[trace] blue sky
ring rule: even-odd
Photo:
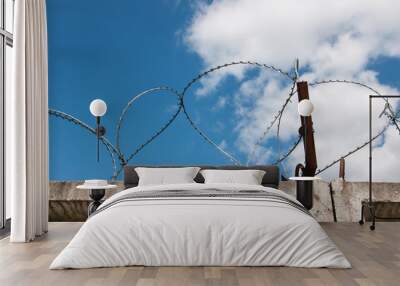
[[[107,129],[107,136],[114,143],[115,127],[120,113],[128,100],[134,95],[145,89],[161,85],[166,85],[181,89],[186,82],[202,70],[202,61],[183,44],[179,34],[190,19],[192,11],[190,5],[174,5],[174,1],[119,1],[119,5],[110,5],[109,1],[88,1],[54,0],[47,3],[49,44],[49,106],[75,116],[93,126],[94,118],[90,115],[88,107],[92,99],[101,98],[107,102],[108,110],[103,122]],[[95,138],[82,129],[70,123],[51,117],[50,122],[50,179],[55,180],[81,179],[94,177],[108,178],[112,172],[108,154],[102,149],[100,165],[96,162],[95,151]],[[131,163],[144,164],[167,164],[224,163],[228,161],[199,137],[189,126],[180,114],[177,121],[161,136],[141,152]],[[127,154],[159,127],[166,119],[176,101],[174,96],[165,93],[153,95],[138,102],[138,108],[132,108],[125,122],[121,135],[123,149]],[[200,115],[195,111],[194,118],[200,119]],[[188,112],[195,110],[188,105]]]
[[[341,39],[327,48],[322,40],[307,35],[320,33],[317,31],[308,32],[307,22],[303,24],[304,33],[308,33],[304,40],[310,44],[294,48],[283,28],[282,35],[276,34],[282,28],[278,26],[272,30],[254,32],[259,25],[253,11],[247,12],[245,1],[236,1],[237,8],[227,1],[210,2],[182,1],[136,1],[120,0],[116,5],[104,0],[48,0],[47,4],[49,49],[49,107],[68,113],[94,126],[94,119],[89,112],[89,104],[95,97],[107,101],[108,110],[103,122],[107,129],[107,138],[115,143],[115,128],[120,112],[132,96],[146,89],[162,85],[167,85],[181,90],[188,80],[208,67],[233,60],[256,60],[288,69],[296,56],[304,64],[305,80],[336,77],[363,80],[385,91],[395,91],[400,85],[399,78],[396,74],[400,64],[396,51],[385,52],[374,46],[370,48],[371,52],[363,57],[354,56],[348,48],[340,50],[351,39],[350,47],[359,42],[363,43],[364,39],[339,31],[325,36]],[[251,144],[257,139],[275,107],[279,106],[288,90],[287,83],[280,78],[276,82],[265,78],[262,72],[233,69],[195,85],[186,98],[187,109],[196,123],[216,142],[245,163]],[[109,178],[112,173],[111,163],[106,150],[102,148],[100,164],[96,162],[95,137],[71,123],[50,117],[50,180],[69,180],[95,178]],[[175,122],[159,137],[132,160],[131,164],[230,164],[229,160],[207,143],[191,128],[181,113]],[[176,106],[176,98],[166,93],[159,93],[141,99],[130,111],[125,121],[121,134],[123,152],[128,155],[167,120]],[[322,146],[320,160],[321,166],[358,143],[365,137],[364,131],[360,132],[360,136],[344,144],[343,148],[328,155],[324,148],[333,139],[324,131],[329,125],[325,117],[317,113],[314,121],[323,137],[318,139]],[[288,134],[283,134],[283,148],[293,142],[298,125],[294,102],[289,109],[286,129]],[[274,138],[267,138],[266,145],[256,153],[261,163],[275,160]],[[336,60],[330,64],[333,68],[321,68],[329,64],[330,54],[340,51],[348,64],[339,65]],[[251,90],[256,94],[271,93],[271,109],[264,107],[265,97],[251,96]],[[338,20],[332,18],[331,23],[349,22],[357,33],[370,34],[356,29],[358,24],[337,16]],[[306,50],[315,47],[315,55],[321,55],[318,62]],[[294,156],[293,162],[301,162],[302,154],[300,149]],[[264,9],[264,2],[260,1],[259,10],[269,15],[270,9]],[[236,10],[241,11],[233,23],[229,18]],[[328,106],[333,97],[327,95],[325,103],[315,102]],[[267,88],[263,90],[256,83],[258,78]],[[363,175],[356,172],[358,164],[353,164],[357,179]],[[335,92],[342,94],[354,91],[340,89]],[[276,50],[267,37],[278,43]],[[201,88],[206,90],[207,96],[201,96]],[[289,11],[281,17],[283,23]],[[271,7],[278,2],[268,1]],[[363,121],[366,114],[360,112]],[[294,163],[289,163],[289,171]]]

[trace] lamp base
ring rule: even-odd
[[[91,189],[89,193],[89,196],[93,201],[89,204],[88,209],[88,216],[89,216],[94,212],[98,209],[97,208],[101,205],[101,199],[104,197],[105,193],[105,189]]]
[[[99,125],[96,129],[96,135],[99,137],[101,137],[105,135],[106,134],[106,130],[105,127],[100,125],[100,127]]]

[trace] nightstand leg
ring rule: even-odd
[[[90,198],[93,200],[89,205],[88,208],[88,216],[89,216],[94,212],[95,212],[100,205],[101,205],[101,201],[105,194],[105,189],[91,189],[89,193]]]
[[[102,203],[98,202],[93,201],[89,203],[88,208],[88,217],[97,210],[97,209],[101,204]]]

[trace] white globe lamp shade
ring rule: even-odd
[[[90,104],[90,112],[91,112],[93,116],[97,117],[101,117],[102,116],[106,113],[107,109],[107,105],[106,104],[103,100],[99,99],[94,99]]]
[[[303,99],[305,100],[301,100],[298,105],[298,113],[302,116],[310,116],[312,113],[314,109],[314,107],[311,101],[307,99]]]

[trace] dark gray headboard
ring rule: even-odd
[[[232,170],[241,170],[254,169],[267,171],[262,180],[262,185],[268,187],[278,188],[280,180],[280,174],[279,167],[274,165],[267,165],[245,166],[228,165],[226,166],[198,166],[202,169],[209,169]],[[129,188],[134,187],[138,185],[139,178],[135,170],[136,167],[156,167],[160,168],[175,167],[185,167],[183,166],[157,166],[129,165],[124,167],[124,182],[125,188]],[[204,179],[200,173],[196,176],[195,181],[198,183],[204,183]]]

